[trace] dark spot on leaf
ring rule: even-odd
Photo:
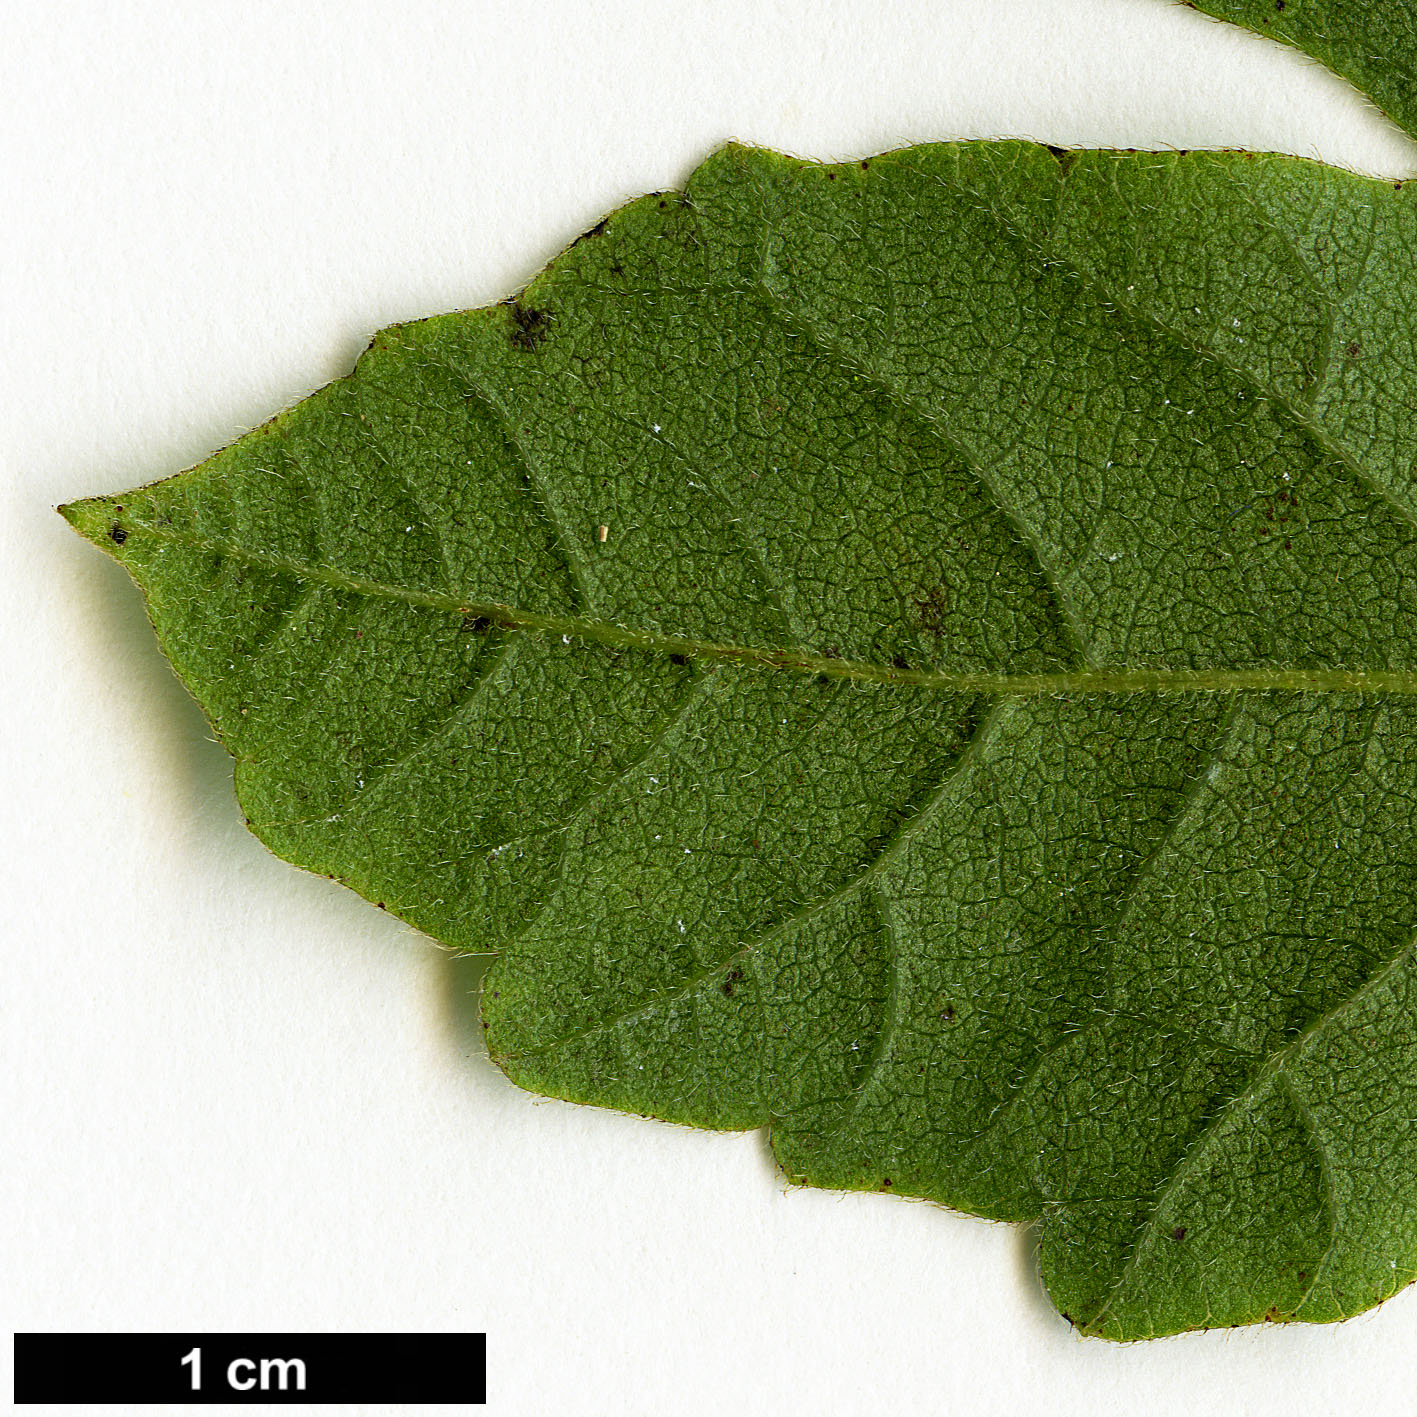
[[[887,1177],[883,1179],[881,1184],[883,1189],[890,1188],[893,1184],[892,1178]]]
[[[127,530],[118,524],[114,524],[110,529],[108,534],[115,543],[121,545],[127,540],[128,536]]]
[[[464,617],[461,627],[461,631],[479,634],[485,633],[491,629],[493,623],[489,617],[481,614]]]
[[[936,584],[925,590],[919,599],[915,601],[918,619],[922,628],[936,636],[942,635],[946,629],[950,608],[950,597],[948,587],[942,584]]]
[[[527,352],[535,351],[548,335],[551,317],[547,311],[524,306],[514,299],[508,306],[513,326],[509,336],[512,347]]]
[[[1356,341],[1349,343],[1346,348],[1346,353],[1349,358],[1357,358],[1361,352],[1361,345]]]
[[[1188,1229],[1184,1226],[1178,1226],[1173,1230],[1172,1235],[1173,1240],[1180,1242],[1185,1239]]]
[[[899,670],[907,670],[910,666],[908,661],[902,655],[897,655],[892,658],[892,663],[893,667]]]
[[[940,1018],[946,1023],[952,1023],[956,1016],[956,1009],[952,1006],[947,1006],[940,1011]]]
[[[723,994],[727,997],[733,997],[734,987],[744,977],[742,969],[735,966],[728,971],[721,986]]]
[[[609,218],[605,217],[575,239],[571,246],[577,245],[601,235],[607,229]]]
[[[676,666],[682,667],[687,665],[689,661],[687,656],[681,653],[671,653],[669,657],[670,663]]]

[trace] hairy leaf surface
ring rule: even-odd
[[[512,1079],[535,1091],[719,1129],[767,1126],[787,1174],[809,1184],[921,1195],[988,1217],[1041,1221],[1044,1278],[1059,1307],[1085,1329],[1117,1339],[1275,1318],[1334,1320],[1379,1302],[1417,1275],[1417,485],[1413,441],[1417,192],[1282,157],[1057,152],[1022,142],[923,147],[834,167],[733,146],[708,159],[681,193],[636,201],[587,234],[513,302],[386,330],[351,374],[181,477],[64,510],[142,585],[162,644],[236,758],[238,794],[255,833],[286,860],[336,877],[454,947],[498,954],[483,991],[488,1048]]]

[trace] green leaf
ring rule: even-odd
[[[1382,109],[1409,133],[1417,137],[1417,13],[1402,0],[1185,0],[1198,10],[1240,24],[1290,45],[1318,59],[1371,96]]]
[[[686,191],[636,201],[572,246],[514,302],[386,330],[350,375],[181,477],[63,510],[142,585],[162,644],[237,760],[237,791],[254,832],[283,858],[336,877],[452,946],[498,954],[483,991],[488,1048],[514,1081],[540,1092],[714,1128],[766,1127],[787,1174],[809,1184],[920,1195],[989,1217],[1041,1221],[1043,1276],[1059,1307],[1087,1331],[1119,1339],[1266,1319],[1334,1320],[1380,1302],[1417,1275],[1417,480],[1413,461],[1415,192],[1283,157],[1053,152],[1027,143],[919,147],[859,164],[822,166],[732,146],[699,167]]]

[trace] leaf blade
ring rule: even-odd
[[[1365,3],[1338,3],[1334,0],[1194,0],[1193,8],[1264,34],[1310,55],[1353,83],[1410,134],[1417,136],[1417,28],[1405,6],[1370,0]]]
[[[1403,980],[1417,862],[1402,835],[1414,780],[1417,550],[1396,410],[1411,390],[1399,360],[1376,382],[1331,357],[1340,327],[1393,349],[1412,331],[1396,271],[1413,238],[1413,206],[1402,194],[1285,159],[1052,154],[1023,143],[923,149],[834,169],[731,148],[703,165],[684,199],[645,198],[570,251],[512,305],[386,331],[352,377],[190,475],[69,513],[144,584],[163,643],[238,757],[238,789],[257,833],[289,860],[337,875],[444,940],[500,953],[484,987],[489,1048],[515,1079],[538,1090],[717,1127],[768,1124],[788,1174],[820,1184],[910,1191],[1005,1219],[1045,1215],[1044,1272],[1059,1303],[1088,1329],[1119,1338],[1203,1324],[1350,1312],[1411,1278],[1411,1125],[1400,1118],[1417,1044],[1404,1021],[1388,1058],[1345,1067],[1387,1069],[1386,1197],[1362,1212],[1388,1249],[1338,1244],[1337,1184],[1315,1160],[1314,1136],[1339,1134],[1341,1112],[1274,1067],[1304,1028],[1379,980]],[[1262,1232],[1173,1223],[1192,1148],[1237,1134],[1227,1175]],[[1266,328],[1250,287],[1284,270],[1288,319]],[[1365,243],[1361,261],[1325,249],[1314,280],[1300,254],[1326,230]],[[1237,245],[1175,233],[1176,192]]]

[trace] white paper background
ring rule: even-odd
[[[759,1135],[719,1136],[531,1098],[510,1086],[483,1057],[469,994],[477,972],[348,893],[278,862],[239,826],[227,761],[160,657],[126,577],[55,518],[52,504],[177,471],[345,370],[379,325],[503,297],[604,212],[641,191],[678,185],[697,161],[730,136],[823,158],[863,155],[917,140],[1024,134],[1060,144],[1245,146],[1301,152],[1389,176],[1417,173],[1417,151],[1340,82],[1293,54],[1158,0],[887,0],[883,3],[467,3],[21,4],[8,2],[0,58],[0,399],[3,511],[0,523],[0,902],[4,902],[2,1303],[19,1329],[488,1330],[493,1413],[1410,1413],[1417,1385],[1417,1293],[1343,1326],[1196,1335],[1126,1348],[1077,1339],[1041,1295],[1026,1234],[894,1198],[786,1191]]]

